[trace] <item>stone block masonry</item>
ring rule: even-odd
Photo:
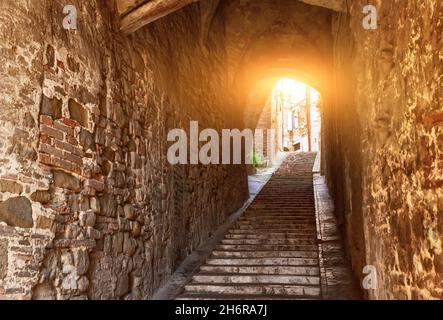
[[[245,165],[183,165],[175,168],[167,162],[167,133],[174,128],[188,128],[190,121],[197,121],[202,128],[223,129],[255,128],[274,82],[279,77],[299,77],[322,92],[322,171],[326,174],[353,269],[362,280],[365,266],[376,267],[378,288],[364,291],[366,299],[443,299],[443,209],[442,56],[442,1],[374,0],[377,11],[377,29],[366,30],[362,25],[364,0],[347,1],[346,12],[320,1],[198,1],[129,34],[122,33],[115,1],[91,0],[71,0],[78,14],[78,29],[65,30],[63,26],[65,1],[2,0],[0,18],[0,299],[147,299],[162,286],[185,257],[204,242],[248,197]]]
[[[338,33],[335,50],[335,59],[337,82],[334,86],[340,90],[322,115],[332,120],[326,124],[325,138],[328,146],[328,181],[334,191],[338,210],[342,212],[341,221],[346,232],[347,246],[356,271],[360,273],[365,265],[375,265],[378,275],[378,289],[365,291],[369,299],[443,299],[443,215],[443,188],[442,77],[442,21],[443,3],[439,1],[418,1],[402,2],[385,0],[377,1],[378,29],[371,31],[361,28],[361,9],[368,1],[357,0],[352,3],[349,15],[340,14],[334,24],[336,30],[348,30]]]
[[[247,196],[246,169],[240,166],[188,167],[182,169],[180,184],[174,181],[173,168],[167,161],[167,131],[192,119],[209,128],[228,127],[224,108],[228,103],[218,86],[227,76],[223,66],[222,29],[215,28],[213,37],[221,37],[204,47],[192,33],[197,27],[200,14],[197,6],[192,6],[172,18],[165,18],[129,37],[120,34],[111,3],[104,5],[102,1],[72,1],[81,15],[78,31],[63,30],[63,1],[34,1],[8,1],[0,14],[0,49],[0,175],[0,299],[146,299],[164,283],[187,254],[202,243],[228,215],[243,205]],[[208,62],[204,53],[209,49],[221,58],[216,62]],[[194,88],[196,73],[206,88]],[[17,25],[22,26],[11,38],[10,31]],[[182,66],[185,72],[176,75],[176,66]],[[178,186],[181,190],[179,199],[174,200]],[[176,53],[169,52],[173,43]],[[158,34],[170,34],[160,39]]]

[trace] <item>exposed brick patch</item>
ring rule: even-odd
[[[74,154],[81,157],[82,155],[83,157],[83,153],[81,149],[77,147],[77,143],[73,144],[70,142],[69,141],[65,142],[57,140],[55,142],[55,147],[62,150],[66,151],[66,152]],[[76,142],[76,140],[73,141]]]
[[[53,156],[51,159],[51,165],[61,168],[67,171],[72,171],[74,167],[72,162],[67,161],[63,159]]]
[[[69,135],[72,136],[74,136],[74,129],[71,127],[66,125],[66,124],[58,122],[57,120],[54,124],[54,128],[64,132]]]
[[[63,158],[66,160],[76,164],[81,165],[83,164],[83,162],[82,158],[76,155],[66,152],[63,153]]]
[[[82,158],[84,155],[83,151],[79,148],[77,139],[75,137],[75,128],[79,126],[78,122],[67,118],[63,118],[60,120],[53,121],[51,117],[47,116],[40,116],[40,132],[39,154],[38,158],[40,163],[54,167],[61,168],[69,172],[73,172],[80,175],[83,162]]]
[[[63,132],[56,129],[52,127],[46,126],[48,125],[41,125],[41,127],[40,129],[42,133],[60,140],[63,140],[64,136]]]
[[[40,134],[40,143],[47,144],[52,146],[53,144],[53,138],[46,134],[42,134],[44,133]]]
[[[62,118],[63,123],[68,126],[72,128],[74,128],[80,126],[79,122],[78,122],[75,120],[67,118]]]
[[[53,120],[51,116],[43,115],[41,115],[40,118],[40,123],[50,126],[54,125],[53,124]]]
[[[93,179],[89,179],[85,181],[85,187],[95,189],[93,190],[100,191],[104,191],[105,187],[104,182],[102,181],[97,180]]]
[[[42,144],[40,145],[40,149],[39,151],[46,154],[50,156],[54,156],[62,158],[63,157],[63,153],[61,150],[46,144]]]

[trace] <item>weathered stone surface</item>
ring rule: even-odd
[[[46,51],[45,53],[46,63],[49,67],[53,67],[55,63],[55,51],[53,46],[49,45],[47,45]]]
[[[33,291],[33,300],[53,300],[57,297],[56,296],[54,289],[50,284],[44,283],[36,286]]]
[[[30,197],[32,201],[39,202],[43,204],[47,204],[47,203],[51,202],[52,198],[52,194],[48,191],[44,190],[38,190],[33,193],[32,193]]]
[[[73,257],[75,268],[76,266],[76,271],[77,275],[83,275],[88,271],[89,265],[89,255],[87,251],[82,249],[77,249],[73,251]]]
[[[121,297],[127,293],[128,293],[129,287],[129,276],[126,274],[118,277],[118,278],[115,290],[115,296],[117,297]]]
[[[96,197],[91,197],[90,200],[90,206],[91,210],[95,213],[99,213],[101,211],[100,202]]]
[[[78,179],[71,174],[68,173],[60,170],[53,170],[52,172],[53,174],[54,186],[59,188],[63,188],[80,191],[80,183],[79,179]]]
[[[23,121],[23,125],[28,128],[32,129],[36,127],[36,123],[34,118],[31,113],[27,112],[26,114],[25,112],[25,116]]]
[[[96,217],[95,213],[91,210],[89,210],[85,212],[81,212],[79,216],[79,219],[82,226],[91,227],[93,227],[94,226],[96,221]]]
[[[4,239],[0,239],[0,280],[2,280],[7,276],[8,268],[8,240]]]
[[[343,88],[330,95],[335,102],[326,103],[323,116],[327,120],[340,113],[336,128],[329,127],[325,130],[323,143],[329,146],[325,155],[327,175],[334,193],[341,195],[336,198],[340,219],[345,226],[346,240],[355,269],[362,279],[361,271],[366,264],[376,266],[379,281],[377,289],[365,291],[369,299],[442,299],[441,276],[439,272],[439,256],[443,250],[439,218],[441,214],[438,203],[442,196],[441,180],[442,168],[439,164],[442,158],[442,150],[437,141],[441,132],[441,118],[442,106],[439,97],[443,94],[441,60],[438,56],[442,43],[438,35],[442,33],[441,16],[434,14],[443,10],[443,3],[439,1],[405,3],[400,8],[395,1],[382,0],[377,2],[378,23],[377,30],[365,30],[362,25],[361,9],[368,1],[358,0],[352,2],[350,15],[337,15],[333,25],[335,37],[335,88]]]
[[[42,215],[41,215],[37,217],[36,226],[37,228],[44,229],[51,229],[53,225],[53,219],[47,217]]]
[[[74,100],[70,98],[69,103],[69,110],[71,119],[76,120],[80,125],[84,127],[88,127],[89,116],[87,111],[84,107]]]
[[[132,223],[132,232],[134,237],[136,237],[140,236],[141,232],[141,227],[139,222],[135,221],[133,222]]]
[[[16,194],[21,194],[23,191],[23,186],[20,184],[14,181],[8,180],[0,179],[0,192],[8,192]]]
[[[128,124],[128,118],[123,108],[123,107],[118,104],[114,106],[114,120],[119,127],[122,128],[126,127]]]
[[[115,158],[115,152],[112,148],[108,147],[106,147],[103,151],[103,157],[110,161],[110,162],[114,162]]]
[[[246,174],[243,166],[218,166],[177,168],[180,178],[173,179],[175,169],[167,164],[165,157],[168,146],[166,136],[170,129],[180,127],[187,129],[189,120],[199,120],[201,127],[222,129],[242,126],[243,97],[237,97],[243,90],[233,83],[237,74],[251,74],[242,60],[258,65],[265,65],[258,57],[263,48],[272,48],[273,52],[311,52],[312,45],[299,47],[300,39],[314,38],[316,51],[330,52],[330,12],[322,8],[308,6],[296,1],[243,3],[222,1],[209,12],[196,4],[163,19],[129,37],[124,37],[117,28],[114,12],[101,1],[76,1],[77,10],[81,13],[81,32],[68,33],[60,22],[61,9],[67,3],[57,0],[49,7],[45,1],[16,0],[5,3],[0,13],[0,79],[0,155],[8,155],[1,159],[1,175],[17,175],[23,185],[23,194],[42,204],[34,203],[35,216],[56,217],[51,229],[36,229],[28,270],[31,276],[22,281],[16,276],[20,271],[19,266],[10,264],[8,283],[20,283],[24,292],[61,299],[89,297],[93,299],[148,298],[172,274],[180,261],[226,219],[227,215],[241,207],[248,196]],[[71,252],[85,248],[91,251],[88,272],[79,278]],[[24,124],[26,112],[37,121],[35,126]],[[31,190],[50,189],[51,198],[43,192],[30,196]],[[95,225],[85,214],[89,209],[96,214]],[[263,42],[256,46],[252,43],[256,35],[263,35]],[[13,241],[24,240],[22,235],[10,235]],[[38,116],[44,104],[47,116]],[[42,95],[60,100],[43,101]],[[49,152],[39,151],[37,162],[35,158],[38,147]],[[134,274],[134,283],[128,280],[128,274]],[[279,39],[270,45],[266,40]],[[19,297],[30,297],[23,292]],[[52,178],[51,170],[57,170]]]
[[[127,203],[124,207],[125,218],[131,220],[135,218],[135,211],[132,205],[128,204]]]
[[[70,71],[74,72],[75,73],[79,71],[80,69],[80,64],[70,55],[68,55],[67,60],[67,65]]]
[[[117,204],[114,196],[107,194],[100,197],[100,205],[101,209],[100,214],[106,216],[112,217],[116,217],[117,215]]]
[[[112,249],[114,254],[116,255],[123,252],[123,248],[124,234],[122,233],[118,233],[112,236]]]
[[[40,109],[40,114],[52,117],[54,119],[60,119],[62,116],[62,101],[58,99],[54,98],[49,98],[44,95],[43,94]]]
[[[82,128],[80,132],[79,138],[79,142],[81,146],[82,146],[84,151],[95,151],[95,143],[93,135],[88,131]]]
[[[69,292],[71,290],[77,290],[78,288],[76,277],[76,275],[74,272],[70,272],[65,275],[62,281],[61,286],[62,289]]]
[[[12,198],[0,203],[0,222],[5,222],[8,226],[27,228],[33,228],[32,209],[31,203],[28,198],[24,197],[16,197]]]
[[[67,239],[76,239],[79,235],[81,231],[81,229],[77,223],[74,224],[70,224],[66,226],[65,231],[65,236],[63,236]]]
[[[81,292],[86,292],[89,286],[89,281],[87,277],[86,276],[82,276],[78,281],[78,290]]]
[[[91,227],[87,227],[87,236],[92,239],[97,240],[101,239],[101,232]]]
[[[124,236],[123,252],[127,255],[129,256],[133,256],[137,247],[137,243],[136,243],[135,239],[133,239],[129,233],[125,233]]]

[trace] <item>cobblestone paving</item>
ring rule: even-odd
[[[328,233],[317,232],[317,224],[323,222],[334,223],[328,215],[328,203],[323,203],[322,219],[316,216],[313,177],[312,168],[316,157],[315,153],[297,153],[289,155],[238,221],[232,226],[204,264],[185,287],[178,299],[343,299],[358,298],[350,270],[347,266],[341,247],[336,245],[341,241],[337,229],[327,225]],[[324,193],[317,196],[328,196]]]

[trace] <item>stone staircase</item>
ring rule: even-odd
[[[182,300],[215,299],[317,299],[321,298],[320,274],[312,175],[312,167],[316,154],[295,154],[286,160],[258,195],[243,215],[228,232],[209,257],[178,298]]]

